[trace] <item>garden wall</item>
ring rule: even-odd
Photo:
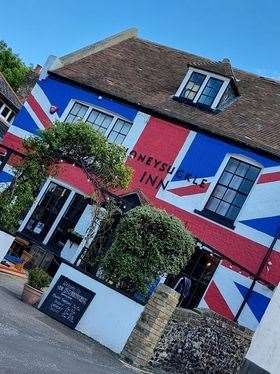
[[[63,263],[60,266],[47,291],[43,296],[39,306],[39,309],[56,284],[61,275],[95,293],[95,296],[88,306],[85,312],[82,316],[76,327],[77,330],[90,337],[117,353],[121,352],[127,340],[135,326],[140,316],[144,309],[144,306],[138,303],[95,279],[88,276],[70,265]]]
[[[213,373],[230,374],[238,372],[250,343],[252,335],[251,331],[232,322],[222,317],[207,309],[199,309],[195,311],[185,310],[187,309],[176,308],[172,318],[165,329],[164,333],[158,343],[152,359],[150,363],[153,367],[157,367],[172,373],[205,373],[209,374]]]

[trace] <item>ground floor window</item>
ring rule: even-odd
[[[189,261],[177,277],[168,276],[166,283],[170,286],[174,288],[180,278],[186,277],[191,280],[191,285],[189,293],[187,297],[182,299],[180,306],[186,308],[192,309],[197,307],[205,292],[219,264],[220,258],[211,252],[207,250],[197,247],[194,253]]]

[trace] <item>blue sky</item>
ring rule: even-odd
[[[49,54],[62,55],[130,27],[138,27],[140,37],[217,60],[227,57],[231,59],[234,66],[263,75],[280,79],[280,24],[279,20],[280,4],[279,0],[202,0],[198,1],[182,0],[79,0],[1,0],[1,9],[0,39],[4,39],[27,63],[43,63]]]

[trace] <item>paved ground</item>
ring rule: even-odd
[[[79,333],[70,329],[56,321],[43,314],[33,307],[23,303],[20,299],[23,283],[9,276],[0,274],[0,374],[89,374],[107,374],[111,373],[118,374],[138,373],[136,370],[126,367],[120,362],[117,356],[105,348]]]

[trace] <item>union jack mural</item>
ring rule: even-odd
[[[252,274],[256,274],[258,268],[280,228],[280,162],[249,149],[203,133],[198,133],[176,123],[153,117],[139,111],[133,107],[67,82],[50,76],[38,81],[4,138],[2,144],[19,152],[23,152],[22,139],[36,135],[39,129],[46,129],[56,120],[64,120],[74,102],[80,102],[119,116],[133,124],[123,143],[129,155],[127,163],[134,168],[134,177],[129,188],[132,191],[141,189],[151,203],[166,210],[180,218],[191,232],[205,245],[215,249],[222,259],[198,307],[210,308],[230,319],[234,319],[238,310],[252,283]],[[231,157],[259,166],[260,172],[234,223],[234,227],[228,227],[201,214],[226,166]],[[273,291],[266,284],[277,285],[280,279],[280,241],[276,240],[267,264],[260,275],[261,281],[257,282],[238,319],[239,323],[253,329],[257,326],[270,300]],[[87,194],[91,194],[91,188],[86,178],[77,167],[62,164],[59,179]],[[11,158],[0,173],[0,181],[2,188],[13,179],[13,162]]]

